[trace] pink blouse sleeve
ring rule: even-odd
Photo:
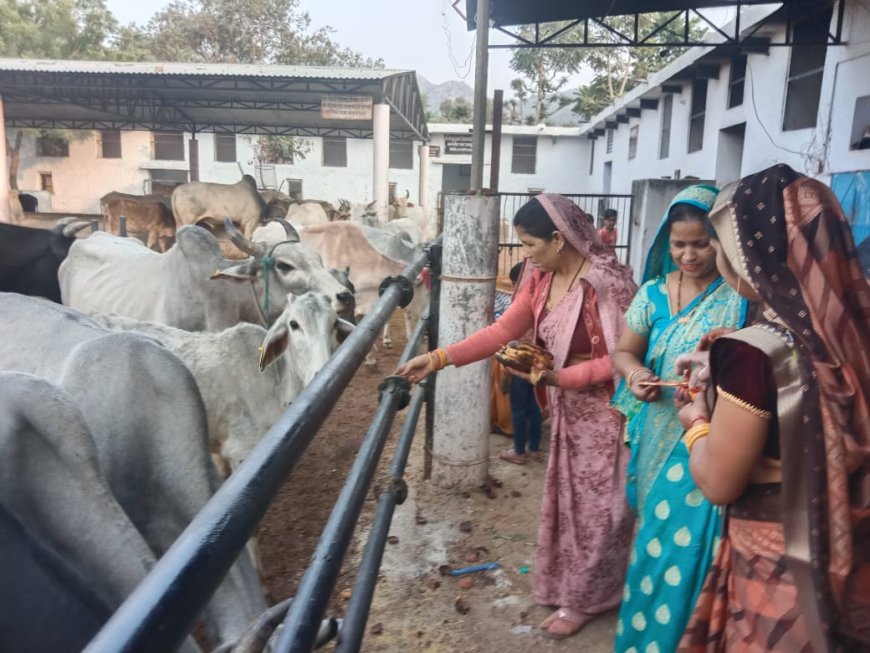
[[[485,359],[492,355],[502,346],[513,340],[520,338],[532,328],[534,323],[534,316],[530,286],[534,285],[526,282],[517,294],[513,302],[501,317],[493,324],[446,348],[451,363],[460,366]]]
[[[602,384],[613,380],[613,368],[610,356],[606,354],[592,360],[584,361],[562,369],[558,373],[559,377],[558,386],[564,388],[570,388],[577,389]]]

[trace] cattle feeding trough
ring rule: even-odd
[[[172,650],[183,640],[206,602],[247,542],[283,482],[287,479],[396,307],[411,303],[415,279],[429,260],[436,281],[440,264],[440,241],[436,241],[397,275],[383,280],[380,300],[239,466],[87,647],[88,652]],[[406,380],[389,376],[381,385],[380,404],[297,593],[291,604],[275,651],[309,650],[314,646],[328,600],[396,412],[409,404],[410,388]],[[393,509],[403,498],[406,491],[401,477],[424,399],[431,403],[434,387],[430,382],[415,391],[388,478],[382,489],[380,503],[345,624],[341,651],[358,650]],[[401,359],[405,360],[414,354],[427,329],[431,348],[437,343],[436,319],[421,319]],[[437,284],[429,314],[437,316]],[[427,411],[427,425],[431,426],[433,416]]]

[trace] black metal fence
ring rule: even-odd
[[[270,504],[348,384],[397,306],[406,306],[413,297],[414,280],[434,253],[431,315],[437,315],[440,256],[440,237],[397,276],[383,281],[380,300],[234,472],[85,649],[86,653],[175,651],[243,548]],[[411,395],[408,382],[400,377],[387,377],[380,387],[380,404],[295,596],[290,603],[275,652],[282,653],[312,650],[331,594],[397,410],[410,406],[388,475],[382,481],[379,503],[340,636],[340,652],[359,651],[392,514],[407,494],[402,476],[424,400],[431,399],[434,386],[428,380]],[[432,321],[426,317],[421,319],[401,358],[403,362],[414,354],[428,328],[430,348],[434,345]],[[431,426],[431,400],[425,421]]]
[[[614,209],[617,213],[617,242],[615,248],[617,256],[622,263],[629,263],[631,232],[631,217],[632,195],[622,195],[564,194],[595,220],[596,229],[601,228],[603,214],[606,209]],[[530,200],[537,193],[500,193],[501,201],[499,248],[499,276],[506,277],[512,266],[522,260],[521,245],[512,226],[513,219],[520,207]]]

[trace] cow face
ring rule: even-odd
[[[260,350],[259,366],[261,371],[276,360],[280,355],[286,354],[289,365],[295,366],[295,373],[303,385],[307,385],[315,376],[338,346],[339,338],[349,328],[346,322],[339,318],[331,304],[330,298],[323,294],[310,292],[299,295],[287,295],[285,308],[266,335]]]

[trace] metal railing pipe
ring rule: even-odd
[[[174,543],[85,649],[86,653],[174,651],[189,631],[196,618],[238,556],[269,504],[300,458],[361,363],[386,322],[400,302],[407,303],[407,292],[428,258],[424,252],[413,260],[398,277],[385,281],[381,298],[311,382],[303,390],[238,468],[221,486]]]
[[[351,539],[369,487],[388,437],[396,412],[407,405],[409,383],[400,377],[387,377],[380,387],[382,392],[379,407],[368,430],[346,481],[333,508],[311,561],[299,586],[284,623],[284,627],[275,646],[276,653],[285,653],[312,650],[320,623]]]
[[[386,486],[382,489],[376,514],[372,523],[340,632],[337,653],[355,653],[360,650],[388,535],[396,506],[404,502],[407,495],[407,488],[403,476],[426,395],[426,387],[421,387],[414,393],[392,461]],[[430,382],[431,377],[422,383]]]

